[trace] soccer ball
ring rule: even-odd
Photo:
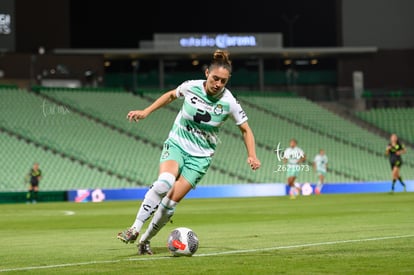
[[[311,195],[313,193],[313,189],[311,185],[309,185],[311,184],[307,182],[303,184],[301,188],[302,194],[302,195],[307,196]]]
[[[170,232],[167,242],[167,246],[169,250],[173,256],[192,256],[197,250],[199,246],[199,242],[198,237],[192,229],[184,227],[179,227]]]

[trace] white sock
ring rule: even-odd
[[[291,186],[289,190],[290,197],[291,196],[297,196],[298,194],[298,190],[296,186]]]
[[[146,231],[141,237],[140,242],[149,241],[153,237],[161,230],[174,214],[175,208],[178,203],[172,200],[167,197],[164,197],[161,202],[158,208],[153,217],[151,222]]]
[[[144,224],[156,210],[162,198],[159,194],[156,193],[153,189],[149,189],[145,196],[145,197],[140,207],[136,216],[136,218],[131,228],[134,228],[134,231],[139,232]]]
[[[320,181],[318,181],[317,187],[318,191],[321,191],[323,186],[322,182]]]
[[[295,195],[300,195],[302,190],[302,187],[300,183],[295,183],[294,185],[296,189],[296,193],[298,193]]]
[[[141,204],[140,208],[137,213],[135,221],[131,227],[136,232],[140,232],[143,225],[151,216],[157,209],[162,199],[167,193],[171,188],[175,181],[175,176],[169,173],[164,172],[159,175],[158,179],[154,182],[152,186],[147,192],[142,203]]]

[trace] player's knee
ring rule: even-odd
[[[166,172],[164,172],[160,174],[158,178],[153,184],[151,188],[158,194],[161,196],[165,196],[167,193],[172,187],[176,179],[174,175],[170,173]]]

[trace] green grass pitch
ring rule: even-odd
[[[116,239],[116,234],[132,224],[141,201],[123,201],[96,203],[68,203],[8,204],[0,205],[0,273],[7,274],[158,274],[414,274],[414,193],[399,193],[393,194],[377,193],[368,194],[326,195],[303,197],[291,200],[287,197],[228,198],[224,199],[185,199],[178,205],[172,223],[167,224],[152,241],[152,248],[156,254],[152,256],[137,256],[135,244],[125,244]],[[191,227],[197,234],[200,241],[199,249],[193,257],[172,257],[165,246],[169,232],[179,226]]]

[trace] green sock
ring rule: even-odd
[[[38,191],[34,191],[33,194],[33,200],[36,200],[37,202],[38,196]]]
[[[398,180],[400,181],[401,185],[405,187],[405,183],[403,181],[401,177],[399,177]]]

